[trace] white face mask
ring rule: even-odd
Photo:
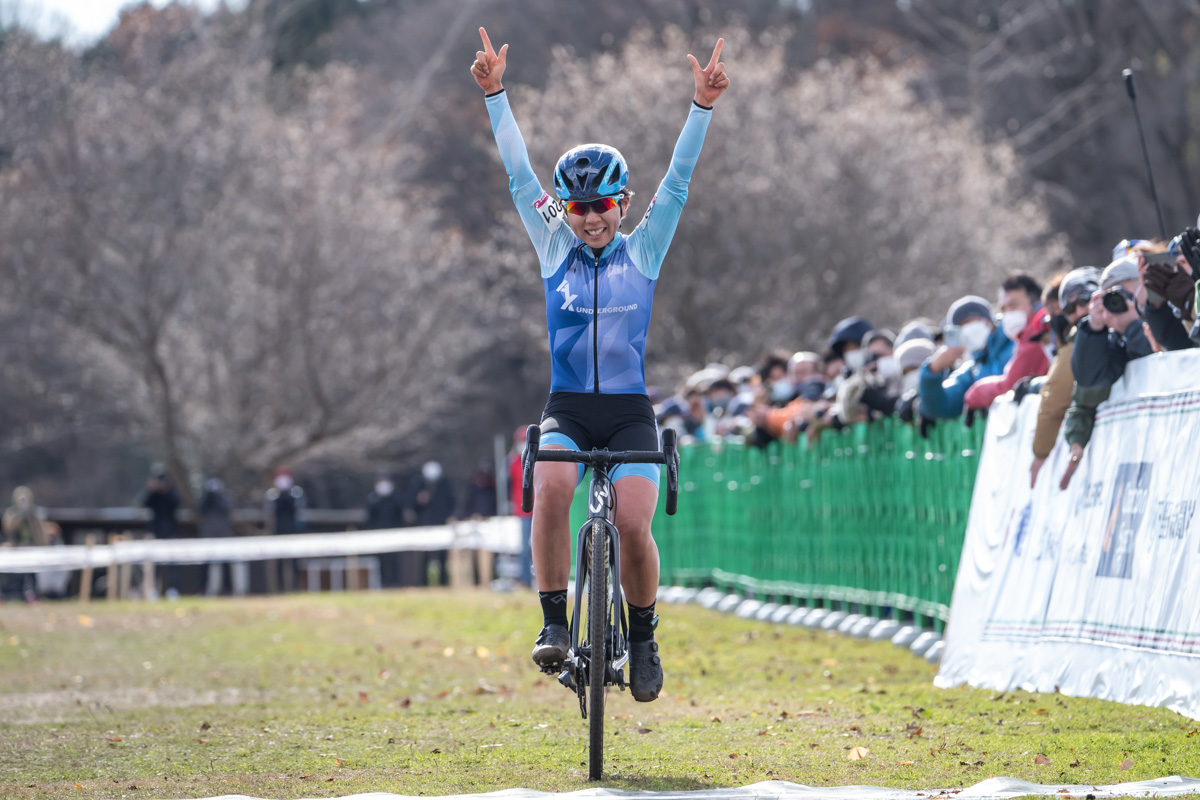
[[[899,375],[899,371],[893,356],[882,356],[877,359],[877,366],[878,374],[884,379],[889,381],[894,379]]]
[[[436,462],[427,462],[422,469],[422,474],[426,481],[431,482],[435,482],[442,476],[442,469],[440,464]]]
[[[378,495],[382,497],[386,497],[393,493],[394,487],[391,481],[380,481],[375,484],[375,490]]]
[[[903,376],[902,380],[903,394],[918,388],[920,377],[920,369],[914,369]]]
[[[1028,316],[1026,312],[1022,310],[1009,311],[1002,315],[1001,324],[1003,331],[1008,338],[1015,341],[1028,322]]]
[[[865,361],[865,351],[861,350],[848,351],[844,353],[844,360],[847,367],[852,371],[857,371],[861,369]]]
[[[275,487],[281,491],[288,491],[293,485],[293,480],[290,476],[282,475],[275,478]]]
[[[962,346],[971,354],[985,349],[991,333],[991,327],[985,322],[977,320],[962,325],[960,334]]]
[[[784,378],[773,382],[771,386],[771,396],[772,400],[783,401],[790,399],[793,395],[793,386],[789,379]]]

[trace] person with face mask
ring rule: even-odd
[[[1012,356],[1015,343],[994,323],[991,304],[981,297],[969,295],[956,300],[950,307],[945,332],[945,342],[921,368],[918,386],[921,414],[932,419],[951,419],[963,414],[965,392],[980,378],[1001,374]],[[952,371],[953,366],[961,361],[960,365]]]
[[[448,524],[455,519],[456,497],[452,483],[444,476],[441,464],[434,459],[423,464],[421,472],[410,488],[410,504],[415,513],[415,518],[417,526],[439,526]],[[437,565],[437,573],[436,580],[443,586],[449,584],[448,563],[448,550],[426,551],[423,557],[424,569],[423,575],[428,576],[432,565]]]
[[[968,409],[981,410],[987,409],[997,397],[1011,390],[1023,378],[1044,376],[1049,368],[1047,349],[1050,331],[1049,319],[1041,300],[1042,287],[1028,275],[1018,274],[1007,279],[1002,283],[1000,328],[1015,345],[1014,354],[1000,375],[980,378],[964,394],[964,403]]]
[[[402,494],[396,491],[394,476],[384,469],[376,474],[373,490],[368,494],[366,506],[367,518],[364,526],[364,530],[388,530],[404,527],[404,504]],[[380,583],[386,587],[393,587],[417,585],[416,577],[420,567],[405,569],[406,562],[421,558],[418,554],[409,552],[401,553],[385,553],[380,555]]]
[[[1032,446],[1034,457],[1031,466],[1031,487],[1035,486],[1040,469],[1055,445],[1060,428],[1071,404],[1074,381],[1071,360],[1074,345],[1075,327],[1086,314],[1091,297],[1099,288],[1100,274],[1096,267],[1086,266],[1071,271],[1063,280],[1058,291],[1059,319],[1052,321],[1052,327],[1059,332],[1060,345],[1040,392],[1040,403]]]
[[[306,501],[304,490],[296,484],[290,467],[282,465],[275,470],[272,487],[265,493],[264,518],[268,534],[294,534],[303,532],[305,527],[304,512]],[[279,590],[279,577],[282,573],[282,591],[291,591],[297,583],[298,577],[295,559],[285,559],[281,561],[264,561],[268,591],[275,592]]]

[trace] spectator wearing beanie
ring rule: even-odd
[[[1015,344],[993,323],[991,305],[981,297],[968,295],[954,302],[949,309],[947,332],[956,329],[960,332],[961,342],[955,346],[941,346],[921,368],[918,388],[921,412],[926,417],[934,419],[951,419],[962,414],[966,390],[981,378],[1001,374],[1012,356]],[[952,373],[951,368],[961,359],[962,363]]]

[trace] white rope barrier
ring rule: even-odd
[[[213,562],[348,556],[410,551],[453,550],[466,549],[518,555],[521,550],[522,523],[515,517],[497,517],[485,520],[459,522],[450,525],[367,531],[217,538],[128,540],[111,544],[10,548],[0,548],[0,573],[26,573],[50,570],[100,568],[115,564],[153,563],[158,564],[189,564]]]

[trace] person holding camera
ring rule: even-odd
[[[1088,315],[1079,326],[1072,358],[1072,366],[1077,384],[1087,388],[1110,386],[1124,374],[1125,367],[1129,361],[1151,354],[1153,350],[1142,325],[1142,314],[1146,296],[1139,272],[1138,261],[1134,256],[1128,255],[1111,262],[1102,273],[1100,291],[1091,298],[1088,308]]]
[[[1070,448],[1070,459],[1059,485],[1065,491],[1078,467],[1094,426],[1097,406],[1108,398],[1112,384],[1123,375],[1128,362],[1151,354],[1154,350],[1141,323],[1145,289],[1140,278],[1136,256],[1126,255],[1112,262],[1101,274],[1100,287],[1088,303],[1088,315],[1078,324],[1071,364],[1075,379],[1072,401],[1064,422],[1064,436]]]
[[[1139,267],[1147,293],[1146,322],[1152,336],[1167,351],[1200,347],[1200,326],[1193,325],[1196,314],[1196,281],[1200,276],[1200,230],[1190,227],[1170,241],[1167,247],[1147,248],[1138,254]],[[1192,326],[1192,337],[1188,333],[1188,327]]]

